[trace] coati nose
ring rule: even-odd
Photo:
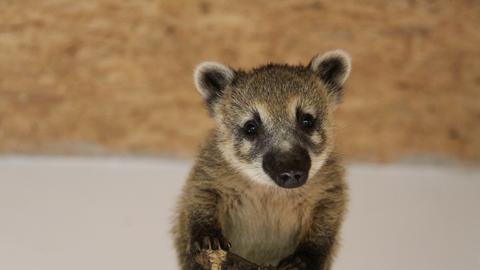
[[[300,186],[304,183],[306,179],[306,175],[304,172],[298,171],[288,171],[290,172],[286,172],[279,174],[278,178],[280,179],[276,180],[280,183],[280,185],[286,188],[294,188]]]
[[[305,148],[298,146],[293,146],[288,152],[273,149],[265,154],[263,157],[262,165],[263,169],[277,185],[283,188],[296,188],[301,186],[306,183],[311,165],[311,160],[308,152]]]

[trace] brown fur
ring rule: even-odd
[[[208,190],[215,190],[222,198],[218,204],[218,218],[221,222],[228,239],[230,227],[238,225],[232,223],[232,213],[243,207],[247,204],[254,209],[247,218],[253,223],[265,219],[265,211],[279,211],[269,223],[259,225],[269,227],[258,229],[263,233],[270,229],[274,233],[279,233],[284,228],[294,228],[296,236],[288,244],[294,244],[288,247],[291,252],[302,237],[319,238],[315,241],[321,241],[329,239],[336,239],[338,231],[344,215],[346,202],[346,187],[343,177],[344,173],[339,163],[338,157],[332,154],[328,161],[314,178],[315,180],[296,190],[275,190],[275,188],[259,186],[255,187],[240,175],[225,162],[216,148],[212,139],[203,149],[182,193],[181,199],[177,211],[178,215],[173,232],[175,237],[176,248],[179,252],[179,260],[182,265],[182,269],[190,269],[187,248],[189,240],[188,222],[186,212],[191,208],[198,210],[199,206],[211,204]],[[273,256],[286,254],[272,254],[272,250],[265,250],[260,243],[256,243],[247,254],[238,254],[258,263],[274,263]],[[232,240],[239,238],[238,242],[243,246],[242,239],[255,241],[256,235],[236,236]],[[231,250],[235,253],[235,241]],[[222,179],[222,182],[217,182],[213,179]],[[203,168],[223,168],[221,170]],[[203,190],[207,194],[201,194]]]
[[[192,258],[192,232],[204,228],[213,229],[232,243],[231,251],[258,264],[275,264],[292,254],[310,250],[312,243],[320,256],[322,269],[329,269],[337,246],[339,229],[344,216],[347,198],[344,171],[338,156],[333,150],[333,124],[332,115],[338,96],[333,97],[328,85],[319,80],[316,73],[305,67],[297,67],[272,65],[260,68],[249,72],[237,71],[234,79],[226,88],[219,100],[211,102],[211,111],[217,122],[217,127],[211,134],[203,147],[182,192],[178,205],[173,233],[179,261],[183,270],[198,269]],[[311,175],[303,186],[292,189],[280,188],[262,174],[258,164],[263,148],[278,147],[287,149],[291,143],[298,143],[299,139],[309,150],[312,160]],[[237,138],[234,127],[251,116],[252,111],[258,111],[269,135],[261,147]],[[288,128],[295,121],[293,109],[299,107],[321,117],[321,126],[308,138],[304,138]],[[270,183],[262,183],[254,179],[253,172]],[[335,92],[340,88],[335,85]]]

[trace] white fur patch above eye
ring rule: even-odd
[[[299,105],[299,102],[298,97],[294,97],[290,99],[289,99],[287,103],[287,108],[286,108],[289,115],[292,120],[296,119],[296,115],[297,109]]]
[[[317,115],[317,112],[313,106],[304,106],[300,108],[300,111],[305,114],[309,114],[313,116]]]
[[[242,116],[241,116],[239,121],[238,121],[242,127],[243,126],[249,121],[252,120],[254,116],[251,114],[246,114]]]
[[[314,106],[303,101],[297,97],[293,97],[295,98],[290,99],[287,104],[287,111],[289,115],[292,120],[296,120],[298,110],[303,113],[312,115],[313,116],[317,115],[317,110]]]
[[[273,121],[273,120],[270,113],[267,108],[268,108],[267,106],[261,103],[256,103],[255,106],[256,111],[259,115],[261,120],[264,125],[267,125]]]

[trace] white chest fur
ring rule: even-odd
[[[223,231],[228,240],[232,243],[232,252],[237,254],[253,262],[260,264],[275,264],[283,258],[293,253],[299,242],[308,220],[309,212],[308,202],[300,196],[293,195],[281,191],[281,193],[269,190],[259,192],[249,192],[243,193],[234,200],[226,202],[225,212],[223,223]]]

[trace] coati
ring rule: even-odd
[[[347,197],[347,188],[344,178],[344,171],[338,155],[334,152],[334,126],[333,113],[342,96],[344,83],[349,75],[351,66],[350,56],[342,50],[335,50],[313,57],[308,65],[267,64],[248,71],[233,69],[225,65],[213,62],[204,62],[197,66],[194,75],[195,84],[217,126],[210,134],[200,153],[181,194],[172,231],[181,269],[186,270],[202,269],[192,259],[201,249],[222,249],[232,252],[260,265],[276,265],[278,269],[330,269],[337,244],[339,230],[345,212]]]

